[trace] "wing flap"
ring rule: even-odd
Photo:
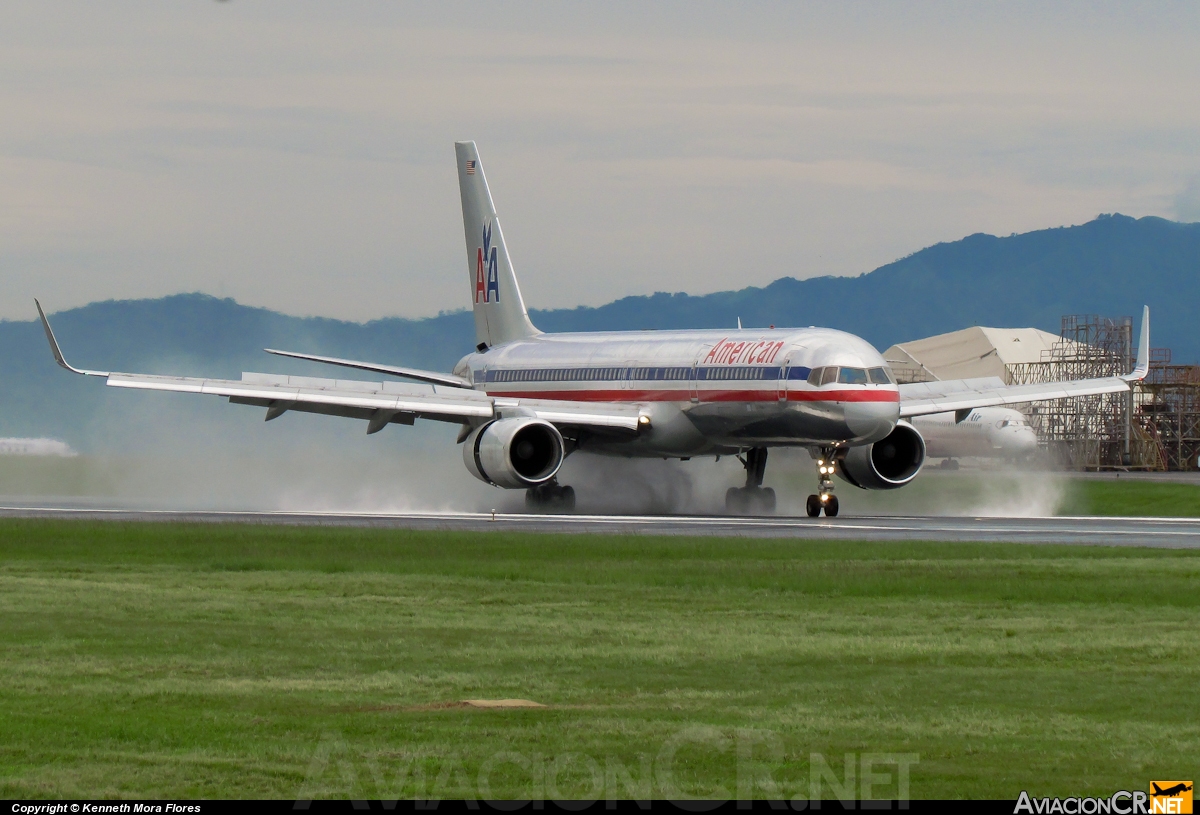
[[[947,397],[987,390],[1000,389],[1008,387],[1000,377],[986,377],[982,378],[955,380],[942,380],[927,382],[904,384],[898,386],[901,401],[914,400],[927,400]]]
[[[248,400],[258,400],[294,403],[296,409],[303,405],[395,411],[414,413],[426,418],[458,422],[471,419],[490,418],[494,412],[493,405],[486,395],[471,391],[452,395],[435,393],[432,387],[427,386],[427,393],[393,393],[385,391],[382,383],[364,383],[330,380],[323,386],[310,378],[257,376],[243,381],[115,373],[108,376],[108,384],[113,387],[213,395]],[[291,383],[290,379],[306,379],[305,383]]]
[[[947,388],[923,397],[912,391],[901,395],[900,414],[902,418],[983,407],[1018,404],[1129,391],[1130,386],[1121,376],[1096,379],[1055,382],[1018,386]],[[926,384],[955,386],[972,380],[953,381]]]
[[[459,423],[495,418],[498,408],[511,407],[532,411],[536,416],[557,425],[617,429],[635,432],[646,423],[639,406],[611,403],[579,403],[550,400],[495,399],[482,392],[460,388],[404,383],[322,379],[246,372],[240,381],[215,379],[120,373],[109,374],[107,384],[114,387],[223,396],[236,403],[265,405],[286,404],[288,410],[365,418],[380,410],[432,420]]]

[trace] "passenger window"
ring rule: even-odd
[[[838,368],[835,366],[828,366],[822,369],[821,385],[831,384],[837,381],[838,373]]]
[[[891,384],[891,380],[885,368],[881,367],[868,369],[869,378],[872,383],[884,385]]]
[[[840,371],[838,382],[842,384],[854,384],[852,385],[866,384],[868,380],[866,370],[857,368],[842,367]]]

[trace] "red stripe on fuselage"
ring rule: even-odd
[[[488,390],[487,395],[494,397],[521,398],[574,401],[619,402],[687,402],[692,398],[689,390],[583,389],[547,391],[542,390],[518,391],[506,391]],[[898,391],[870,389],[856,390],[821,390],[787,391],[787,401],[804,402],[862,402],[899,403]],[[700,390],[697,395],[700,402],[779,402],[777,390],[766,390]]]

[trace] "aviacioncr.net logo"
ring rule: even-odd
[[[1106,798],[1089,797],[1053,798],[1031,798],[1025,790],[1021,792],[1013,814],[1024,813],[1031,815],[1134,815],[1187,815],[1193,811],[1192,804],[1191,782],[1151,782],[1150,794],[1140,790],[1131,791],[1121,790]]]

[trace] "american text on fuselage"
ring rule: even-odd
[[[596,436],[574,440],[577,448],[642,456],[683,456],[736,453],[757,446],[863,445],[881,440],[890,434],[899,420],[899,396],[880,354],[863,340],[836,330],[812,329],[752,331],[636,332],[539,335],[465,356],[454,371],[491,396],[601,402],[633,402],[644,406],[651,419],[649,430],[632,439]]]

